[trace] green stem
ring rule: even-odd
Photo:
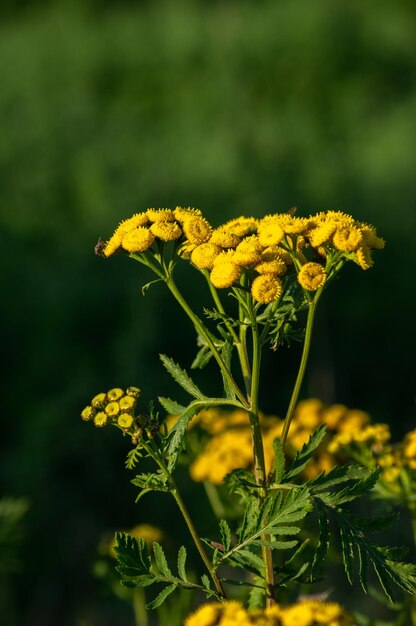
[[[238,336],[233,327],[225,319],[225,323],[228,330],[232,337],[238,353],[240,364],[245,386],[247,393],[249,393],[250,377],[250,366],[247,352],[245,344],[245,334],[241,334],[241,325],[240,328],[240,336]],[[213,299],[218,311],[226,317],[226,313],[220,299],[217,291],[210,281],[208,273],[204,271],[204,275],[206,279]]]
[[[237,397],[243,405],[247,406],[247,400],[239,388],[213,342],[212,339],[201,321],[192,310],[180,292],[175,283],[171,275],[165,278],[165,281],[172,294],[191,320],[198,331],[204,338],[211,351],[221,370],[225,379],[227,380]]]
[[[310,350],[311,340],[316,306],[319,298],[320,292],[317,292],[315,298],[308,303],[308,312],[304,343],[300,365],[285,419],[282,432],[281,439],[282,445],[284,445],[287,438],[295,407],[297,403],[305,372]]]
[[[160,468],[166,477],[170,488],[170,492],[173,496],[181,512],[190,533],[197,549],[211,577],[218,595],[225,598],[226,596],[220,580],[212,566],[211,562],[207,555],[190,515],[181,496],[177,486],[172,476],[163,461],[159,456],[158,451],[152,449],[151,444],[150,445],[143,442],[143,447]]]
[[[146,603],[145,594],[145,588],[135,588],[133,591],[133,597],[132,601],[135,620],[136,626],[148,626],[148,615],[147,611],[145,607]]]
[[[255,463],[255,471],[256,483],[260,486],[259,493],[260,502],[264,500],[267,494],[265,464],[264,455],[263,440],[259,420],[259,412],[258,401],[261,360],[261,346],[259,338],[259,333],[255,310],[254,310],[252,298],[248,296],[249,313],[250,317],[252,332],[253,349],[252,370],[250,397],[250,409],[249,416],[252,435],[253,447]],[[264,546],[262,548],[262,555],[265,566],[266,600],[266,606],[272,606],[275,602],[274,598],[275,588],[272,548]],[[263,535],[261,540],[270,541],[270,535]]]
[[[217,490],[216,486],[212,483],[208,481],[204,481],[203,483],[206,494],[212,509],[215,515],[218,519],[225,517],[225,510]]]

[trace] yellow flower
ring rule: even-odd
[[[346,252],[352,252],[357,250],[361,246],[363,238],[362,233],[359,229],[354,226],[337,229],[333,236],[333,243],[336,248],[341,251]]]
[[[147,228],[143,227],[139,227],[130,231],[123,237],[122,244],[123,248],[127,251],[131,253],[140,252],[144,252],[148,250],[152,245],[154,240],[154,236],[152,232]]]
[[[103,251],[104,257],[108,257],[115,253],[121,249],[122,239],[123,235],[116,231],[106,243]]]
[[[357,249],[355,256],[357,264],[364,270],[369,269],[373,264],[370,248],[364,245]]]
[[[188,242],[184,242],[180,247],[178,250],[178,255],[182,258],[188,260],[191,258],[191,255],[193,251],[197,246],[195,244]]]
[[[156,221],[150,226],[150,230],[154,236],[165,242],[172,241],[178,239],[182,235],[182,231],[180,227],[176,222],[170,221]]]
[[[103,408],[105,404],[107,397],[108,396],[104,393],[100,393],[96,395],[95,395],[91,401],[91,404],[94,408],[99,409]]]
[[[324,410],[323,415],[323,422],[327,424],[328,429],[333,430],[337,429],[342,420],[345,416],[348,410],[346,406],[341,404],[334,404]]]
[[[257,228],[258,222],[255,218],[251,217],[244,217],[242,216],[229,221],[220,228],[239,237],[244,237],[248,235],[253,234],[257,232]]]
[[[215,265],[210,275],[210,279],[213,285],[217,288],[226,288],[230,287],[240,278],[241,274],[241,268],[235,263],[231,261],[225,261],[216,265]]]
[[[131,414],[127,413],[121,413],[118,418],[118,425],[123,429],[128,429],[132,426],[134,422],[134,418]]]
[[[120,399],[124,394],[124,393],[123,389],[119,388],[111,388],[107,393],[107,397],[109,401],[116,401]]]
[[[416,429],[407,434],[404,440],[403,445],[403,454],[407,462],[410,462],[416,460]],[[413,463],[410,465],[414,465]],[[411,468],[414,469],[414,467]]]
[[[92,420],[96,412],[94,408],[92,406],[88,406],[84,408],[81,413],[81,416],[84,421],[88,421]]]
[[[126,391],[126,394],[135,398],[138,398],[141,394],[141,390],[138,388],[134,386],[129,386]]]
[[[321,264],[313,262],[309,262],[302,266],[302,267],[298,274],[298,281],[302,287],[306,290],[311,291],[316,291],[321,288],[324,284],[326,280],[327,276],[325,270]]]
[[[121,398],[119,402],[119,406],[121,411],[124,412],[128,412],[134,409],[136,402],[136,398],[130,395],[126,395],[126,396]]]
[[[104,411],[100,411],[95,415],[94,420],[94,425],[98,427],[105,427],[108,422],[108,416]]]
[[[198,245],[207,242],[210,238],[212,232],[212,228],[208,221],[204,218],[198,215],[186,218],[183,222],[183,230],[185,235],[189,242]]]
[[[274,246],[278,244],[283,240],[284,236],[284,231],[282,227],[278,216],[269,216],[261,220],[258,228],[258,232],[259,240],[262,246],[266,247],[270,246]]]
[[[284,275],[287,270],[287,266],[282,257],[277,247],[276,246],[272,246],[264,249],[261,253],[261,262],[255,266],[255,270],[260,274],[274,274],[278,276]]]
[[[385,246],[385,240],[377,236],[376,230],[373,226],[366,224],[360,223],[359,226],[360,230],[361,230],[364,242],[368,247],[378,249],[383,249]]]
[[[190,466],[190,474],[193,480],[197,482],[208,480],[215,484],[221,484],[224,476],[234,469],[241,467],[247,467],[253,464],[253,455],[250,429],[246,426],[226,430],[212,437],[207,444],[203,451]]]
[[[165,540],[165,536],[161,529],[150,524],[144,523],[135,526],[127,532],[134,537],[141,538],[145,540],[149,547],[155,542],[161,543]]]
[[[257,265],[261,260],[262,247],[257,236],[256,235],[252,235],[245,238],[237,247],[233,258],[234,262],[243,267],[251,267]]]
[[[241,238],[235,234],[229,231],[223,227],[219,227],[213,231],[210,241],[210,243],[215,244],[221,247],[226,249],[231,248],[236,248],[241,241]]]
[[[184,626],[214,626],[218,624],[218,618],[221,613],[222,606],[219,602],[214,604],[205,604],[199,607],[195,612],[190,615],[185,619]]]
[[[105,408],[105,410],[106,414],[110,417],[116,417],[120,412],[120,406],[118,402],[113,401],[113,402],[108,403]]]
[[[147,210],[146,214],[150,222],[170,222],[174,221],[175,217],[173,211],[170,209],[157,209],[151,208]]]
[[[212,243],[212,239],[207,243],[205,243],[198,246],[193,250],[191,256],[191,260],[194,265],[200,269],[212,269],[213,267],[215,258],[219,255],[221,251],[221,246]]]
[[[191,217],[200,216],[202,216],[202,212],[198,209],[189,207],[187,208],[180,207],[176,207],[173,213],[176,220],[181,223],[187,219]]]
[[[267,304],[274,301],[278,300],[282,293],[282,285],[280,280],[273,274],[262,274],[254,279],[252,283],[251,290],[252,295],[255,300],[263,304]]]

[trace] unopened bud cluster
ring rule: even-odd
[[[118,388],[114,388],[105,393],[103,392],[98,394],[93,397],[89,405],[84,408],[81,413],[82,419],[86,421],[92,421],[96,427],[103,427],[110,424],[118,427],[132,436],[133,443],[138,443],[142,434],[142,427],[149,427],[148,418],[141,415],[135,417],[135,412],[137,400],[141,394],[141,389],[131,386],[125,390]]]

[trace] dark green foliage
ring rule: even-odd
[[[191,395],[198,400],[202,400],[206,398],[206,397],[192,380],[189,376],[185,370],[181,369],[179,365],[165,355],[160,354],[160,358],[163,364],[167,370],[177,383]]]
[[[122,584],[131,589],[138,587],[145,587],[155,584],[163,584],[163,588],[151,602],[147,604],[147,608],[152,609],[159,607],[172,592],[179,588],[199,590],[210,596],[216,594],[211,590],[209,581],[205,575],[201,579],[201,585],[189,580],[186,571],[186,549],[182,545],[178,553],[177,562],[178,575],[172,573],[162,546],[158,542],[153,542],[152,547],[153,559],[149,554],[146,542],[142,539],[137,539],[124,532],[117,532],[115,550],[118,565],[116,568],[120,575]]]

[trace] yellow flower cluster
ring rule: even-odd
[[[121,429],[126,432],[132,432],[132,429],[135,424],[134,410],[136,406],[137,400],[141,393],[140,389],[132,386],[124,390],[120,388],[114,388],[105,393],[99,393],[92,398],[91,403],[82,410],[81,415],[82,419],[86,421],[93,421],[94,425],[98,427],[103,427],[109,424],[117,425]]]
[[[384,445],[391,437],[390,431],[388,425],[384,424],[368,424],[365,428],[354,430],[345,431],[334,436],[328,447],[329,452],[336,454],[342,449],[354,443],[359,444],[365,444],[372,447],[376,451],[381,450]]]
[[[267,215],[260,219],[240,216],[214,229],[204,217],[199,209],[176,207],[176,209],[149,209],[122,222],[104,246],[102,253],[107,257],[121,250],[131,253],[140,253],[148,251],[156,239],[161,242],[178,241],[181,245],[178,252],[183,258],[188,259],[199,269],[209,271],[212,284],[219,289],[230,288],[245,275],[253,297],[258,303],[265,304],[280,300],[283,290],[282,278],[290,269],[296,272],[299,284],[307,291],[317,291],[325,284],[331,268],[326,259],[334,253],[354,261],[365,270],[372,265],[371,250],[384,247],[384,241],[378,237],[374,227],[357,221],[349,215],[336,211],[321,212],[307,218],[294,216],[292,212]],[[308,260],[305,253],[309,250],[311,256],[318,260]]]
[[[219,485],[227,473],[237,468],[251,468],[254,464],[251,436],[247,414],[242,410],[227,411],[215,408],[200,411],[190,424],[191,429],[197,427],[212,436],[190,467],[191,477],[198,482],[206,480]],[[321,424],[327,424],[329,430],[341,435],[345,433],[359,433],[368,423],[370,419],[368,414],[362,411],[349,409],[341,404],[327,406],[318,399],[309,399],[301,402],[296,407],[287,442],[290,454],[295,455],[308,440],[313,431]],[[274,457],[273,440],[281,435],[284,421],[276,416],[267,416],[260,414],[259,418],[262,432],[266,470],[270,469]],[[328,436],[305,471],[307,477],[312,478],[322,471],[328,472],[337,464],[338,460],[335,454],[329,447],[330,436]],[[169,418],[168,427],[172,426],[175,418]]]
[[[377,456],[377,462],[383,469],[382,477],[389,483],[394,483],[398,478],[402,470],[406,470],[413,474],[416,472],[416,429],[406,434],[402,442],[395,445],[387,445],[383,447]]]
[[[345,611],[339,604],[331,602],[324,602],[316,600],[305,600],[288,606],[281,606],[277,605],[261,610],[247,611],[238,601],[226,601],[222,603],[212,603],[203,605],[185,619],[184,626],[355,626],[356,622]]]

